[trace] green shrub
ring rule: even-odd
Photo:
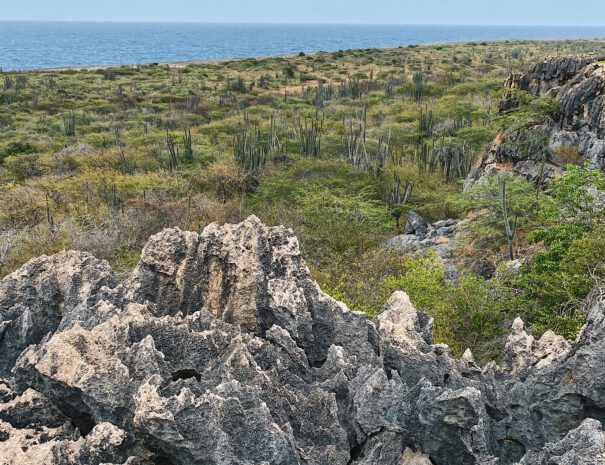
[[[431,255],[412,257],[392,250],[367,253],[357,260],[350,260],[345,263],[334,264],[320,271],[315,270],[314,275],[326,292],[355,310],[364,312],[370,317],[375,317],[393,292],[401,290],[406,292],[417,310],[432,316],[435,321],[435,342],[448,344],[459,356],[470,347],[477,360],[483,362],[498,357],[501,353],[503,338],[521,303],[510,290],[497,280],[486,281],[473,275],[464,275],[457,281],[446,280],[444,264]]]
[[[7,157],[22,154],[31,154],[36,152],[40,149],[34,145],[28,142],[15,141],[9,143],[2,150],[0,147],[0,164]]]
[[[474,275],[464,275],[457,281],[446,280],[444,265],[430,256],[407,260],[402,274],[387,279],[381,284],[390,292],[401,290],[407,292],[416,309],[426,313],[435,319],[435,341],[449,344],[459,356],[467,347],[472,350],[477,360],[483,362],[500,356],[502,341],[501,336],[505,333],[516,308],[516,300],[510,291],[496,280],[487,281]]]
[[[605,229],[601,227],[592,231],[583,233],[581,228],[572,227],[555,227],[542,234],[536,235],[533,240],[543,239],[546,250],[538,252],[532,262],[524,267],[517,283],[527,297],[532,300],[534,311],[527,314],[527,319],[535,325],[534,330],[538,335],[550,328],[570,339],[574,339],[584,322],[583,300],[590,292],[605,276],[605,256],[597,251],[605,250]]]
[[[4,159],[4,163],[10,174],[18,180],[24,180],[30,178],[39,176],[44,174],[39,162],[40,156],[38,153],[24,153],[17,156],[9,156]]]
[[[416,165],[407,163],[400,166],[389,168],[385,182],[382,187],[384,191],[382,195],[384,199],[388,199],[392,185],[391,180],[394,175],[398,176],[404,186],[406,182],[411,182],[414,186],[408,203],[404,206],[406,212],[412,210],[416,212],[429,222],[450,218],[457,218],[462,214],[463,208],[459,201],[459,186],[446,182],[441,173],[422,170]]]
[[[506,243],[506,235],[501,211],[497,177],[493,176],[477,184],[462,196],[460,202],[463,208],[474,213],[475,219],[469,223],[466,242],[471,246],[473,253],[483,251],[488,254],[497,253]],[[523,233],[544,225],[546,220],[539,213],[556,207],[552,197],[542,193],[537,194],[534,185],[522,179],[510,176],[507,180],[507,201],[509,213],[512,218],[517,217],[518,230]]]
[[[553,182],[549,189],[555,199],[553,203],[543,206],[539,214],[549,222],[546,228],[533,231],[528,235],[528,243],[539,244],[543,247],[523,269],[516,284],[532,304],[526,319],[535,324],[535,332],[539,334],[548,329],[552,329],[568,338],[573,339],[584,322],[582,301],[599,281],[605,277],[605,256],[601,252],[605,246],[605,213],[595,200],[595,190],[605,190],[605,176],[599,171],[569,165],[563,176]]]
[[[562,220],[585,224],[589,224],[605,217],[605,211],[595,197],[596,191],[605,192],[605,175],[599,170],[593,170],[574,165],[567,165],[564,175],[553,183],[551,191],[557,202],[557,209],[553,209],[543,212],[555,220]]]
[[[547,118],[558,115],[560,110],[560,102],[554,98],[544,97],[538,97],[525,91],[514,89],[510,91],[511,98],[520,105],[500,115],[497,120],[500,126],[509,130],[519,130],[544,123]]]
[[[231,160],[225,160],[212,163],[207,167],[202,170],[199,170],[195,180],[196,183],[202,190],[211,191],[221,202],[225,203],[230,199],[243,195],[247,189],[246,180],[247,178],[244,172]]]
[[[304,160],[296,163],[286,171],[272,170],[264,175],[256,192],[251,196],[246,205],[246,210],[258,215],[266,222],[272,224],[283,224],[293,228],[299,238],[306,257],[313,266],[328,263],[335,257],[340,256],[357,255],[377,245],[393,227],[386,204],[380,199],[380,184],[370,175],[354,168],[342,161],[332,161],[328,160],[316,161]]]

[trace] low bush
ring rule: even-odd
[[[408,256],[396,251],[383,250],[366,254],[351,262],[334,264],[329,268],[314,273],[325,291],[355,310],[364,312],[373,318],[384,305],[392,293],[399,290],[405,291],[418,311],[428,314],[435,319],[435,340],[439,343],[447,343],[459,356],[469,347],[478,361],[483,362],[501,356],[504,336],[521,303],[511,290],[497,280],[487,281],[473,275],[464,275],[457,281],[446,280],[444,264],[432,255]]]

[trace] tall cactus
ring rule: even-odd
[[[50,206],[49,195],[47,191],[45,198],[45,208],[48,226],[51,231],[54,229],[54,219],[51,210]]]
[[[366,131],[367,121],[367,108],[364,104],[360,117],[358,114],[357,122],[354,124],[354,117],[343,119],[343,123],[345,139],[345,145],[347,160],[350,164],[357,168],[361,168],[362,159],[365,152]]]
[[[313,158],[319,158],[321,154],[321,141],[323,129],[324,117],[317,112],[314,117],[300,119],[296,122],[295,127],[296,136],[299,143],[300,154],[306,157]]]
[[[412,92],[412,97],[414,101],[418,103],[421,102],[424,96],[424,80],[425,82],[424,76],[422,72],[418,71],[413,74],[413,82],[414,86]]]
[[[76,120],[75,116],[73,112],[70,112],[63,117],[64,129],[64,133],[66,137],[75,137],[76,133]]]
[[[435,125],[435,120],[433,116],[433,110],[428,108],[428,104],[424,109],[420,108],[418,123],[418,127],[421,139],[426,139],[432,137]]]
[[[249,174],[257,172],[263,168],[266,163],[269,149],[269,143],[263,140],[260,128],[256,127],[250,129],[247,124],[243,128],[237,131],[234,135],[233,148],[234,146],[234,156],[237,164]]]
[[[185,152],[184,156],[186,161],[191,162],[193,161],[193,150],[191,133],[191,129],[188,127],[184,129],[183,139],[183,143]]]
[[[166,147],[168,150],[170,158],[169,159],[169,171],[171,172],[178,168],[178,147],[174,144],[174,139],[171,134],[167,130],[166,137]]]
[[[14,81],[10,75],[6,75],[4,76],[3,85],[3,89],[5,90],[9,90],[13,88],[15,84]]]
[[[498,179],[498,185],[500,206],[503,217],[506,237],[507,237],[510,260],[514,260],[514,242],[517,232],[517,225],[518,215],[516,215],[511,226],[507,202],[506,179],[501,176]]]
[[[129,172],[129,165],[125,155],[124,146],[121,135],[121,129],[117,124],[114,129],[115,141],[118,151],[120,159],[124,172]]]
[[[393,181],[389,197],[389,206],[391,211],[391,215],[395,218],[397,227],[398,229],[400,225],[400,219],[403,214],[403,208],[410,198],[414,187],[414,183],[410,181],[406,181],[402,191],[401,186],[401,179],[396,173],[393,177]]]

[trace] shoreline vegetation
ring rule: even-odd
[[[498,112],[504,82],[511,72],[523,72],[545,56],[605,52],[605,40],[568,40],[483,41],[353,50],[193,63],[86,67],[0,73],[0,276],[6,276],[34,257],[74,248],[107,260],[123,277],[133,269],[149,236],[168,226],[199,231],[212,222],[237,223],[253,213],[269,226],[282,224],[293,229],[312,274],[324,290],[353,309],[374,317],[394,290],[406,290],[415,306],[435,318],[436,341],[448,343],[459,355],[469,346],[480,362],[500,356],[505,332],[515,317],[522,316],[538,334],[552,328],[572,340],[585,319],[579,304],[600,277],[602,264],[592,251],[604,248],[599,217],[558,230],[562,211],[579,196],[586,181],[600,188],[601,176],[585,169],[576,153],[567,153],[571,173],[539,189],[522,179],[510,179],[507,188],[509,211],[519,221],[512,249],[518,263],[510,266],[511,243],[503,226],[497,182],[488,183],[465,193],[463,181],[501,129],[531,130],[559,111],[553,99],[525,96],[524,105],[507,112]],[[452,243],[452,262],[460,272],[450,280],[446,265],[430,248],[419,252],[385,248],[385,241],[406,231],[406,217],[413,211],[429,222],[455,218],[466,226]],[[526,149],[547,150],[543,144]]]
[[[246,60],[258,60],[283,58],[284,59],[295,59],[300,53],[312,57],[318,54],[341,52],[347,52],[355,50],[363,50],[365,49],[351,49],[347,50],[327,51],[306,52],[302,50],[299,54],[293,53],[287,54],[265,55],[231,58],[202,59],[178,61],[164,61],[149,63],[119,63],[104,65],[80,65],[57,67],[39,68],[23,70],[5,70],[5,72],[29,73],[75,71],[98,71],[116,68],[128,67],[135,68],[149,66],[166,66],[177,69],[195,65],[202,65],[223,64]],[[438,42],[369,48],[365,50],[372,50],[387,51],[405,48],[426,48],[446,46],[450,45],[455,46],[474,44],[478,43],[499,44],[508,44],[512,46],[518,46],[527,45],[527,43],[541,43],[572,42],[585,43],[593,42],[598,43],[604,41],[605,37],[602,38],[597,37],[593,38],[560,40],[562,39],[518,39],[466,41],[454,41]]]

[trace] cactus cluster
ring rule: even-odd
[[[6,90],[4,91],[10,90],[14,87],[15,83],[11,76],[9,75],[5,75],[3,81],[3,90]]]
[[[234,156],[237,164],[248,173],[254,173],[260,170],[265,166],[269,149],[269,143],[262,135],[260,128],[257,126],[251,127],[247,124],[243,124],[245,125],[235,133],[233,142],[234,152]]]
[[[400,220],[403,215],[405,206],[408,202],[411,196],[414,186],[414,182],[407,180],[402,189],[402,182],[400,176],[394,174],[391,189],[389,195],[389,207],[392,215],[396,222],[397,228],[400,226]]]
[[[76,133],[76,118],[74,112],[70,112],[63,116],[64,135],[67,137],[75,137]]]
[[[171,173],[174,170],[178,169],[179,163],[179,152],[178,148],[175,143],[172,135],[167,131],[166,136],[165,144],[169,154],[169,163],[168,168]]]
[[[193,162],[193,149],[191,133],[191,129],[188,127],[184,129],[183,139],[184,153],[185,151],[184,157],[187,162]]]
[[[320,115],[318,111],[314,116],[301,118],[296,121],[295,126],[295,133],[298,141],[299,149],[299,153],[304,156],[310,158],[320,158],[321,154],[321,142],[324,120],[324,114]]]
[[[413,74],[413,82],[412,97],[415,102],[420,103],[424,97],[425,89],[425,78],[422,72],[418,71]]]

